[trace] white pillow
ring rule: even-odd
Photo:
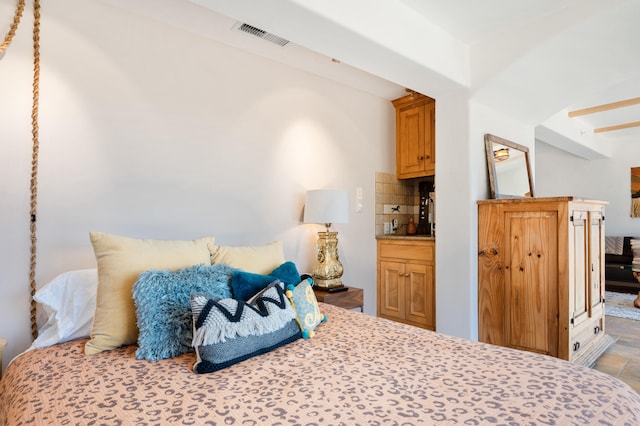
[[[32,344],[31,348],[41,348],[83,337],[89,337],[95,312],[98,277],[97,268],[71,271],[59,275],[35,293],[34,299],[42,305],[43,310],[47,317],[47,322],[39,330],[38,336]]]

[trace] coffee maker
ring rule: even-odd
[[[418,183],[420,201],[419,199],[419,217],[417,229],[417,234],[422,235],[435,236],[435,186],[433,178],[423,181]]]

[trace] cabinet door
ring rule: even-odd
[[[588,211],[573,210],[571,213],[571,219],[569,225],[570,250],[569,257],[569,300],[570,308],[569,312],[571,328],[576,328],[589,319],[590,315],[590,291],[589,287],[590,283],[589,261],[589,216]]]
[[[433,265],[405,264],[405,278],[406,296],[407,300],[406,305],[406,320],[434,330],[434,300]]]
[[[435,151],[435,103],[427,103],[424,107],[425,113],[425,135],[423,153],[424,151],[424,166],[425,176],[434,175],[435,171],[436,154]]]
[[[397,156],[397,173],[398,177],[403,177],[403,175],[412,175],[404,177],[416,177],[415,173],[420,173],[424,170],[425,162],[424,144],[425,134],[425,111],[424,104],[401,110],[398,115],[398,132],[397,148],[396,152]]]
[[[505,214],[505,304],[505,340],[506,346],[557,356],[558,350],[558,259],[557,253],[558,243],[558,211],[535,211],[533,212],[509,212]]]
[[[380,261],[380,298],[379,302],[380,315],[395,319],[401,320],[405,320],[405,287],[403,284],[405,280],[404,275],[405,273],[404,264],[396,262],[384,261]]]
[[[590,212],[589,246],[590,280],[590,300],[591,316],[602,316],[602,301],[604,298],[604,287],[603,268],[602,268],[604,257],[604,218],[602,213],[598,211]]]

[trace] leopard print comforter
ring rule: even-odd
[[[527,425],[613,424],[640,425],[640,395],[615,378],[550,357],[455,338],[327,305],[320,304],[329,321],[320,325],[314,338],[297,341],[215,373],[198,375],[193,373],[194,353],[162,361],[140,361],[135,359],[135,345],[88,357],[83,354],[84,339],[27,352],[15,359],[0,382],[0,425],[166,425],[307,425],[409,425],[445,423],[472,425],[496,424]]]

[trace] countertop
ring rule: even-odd
[[[507,198],[498,199],[478,200],[476,204],[496,204],[519,203],[554,202],[563,202],[567,201],[584,202],[600,204],[609,204],[609,202],[607,201],[596,200],[585,198],[570,196],[557,196],[555,197],[529,197]]]
[[[435,241],[435,236],[423,235],[413,235],[391,234],[385,234],[383,235],[376,235],[376,239],[385,240],[405,240],[426,241]]]

